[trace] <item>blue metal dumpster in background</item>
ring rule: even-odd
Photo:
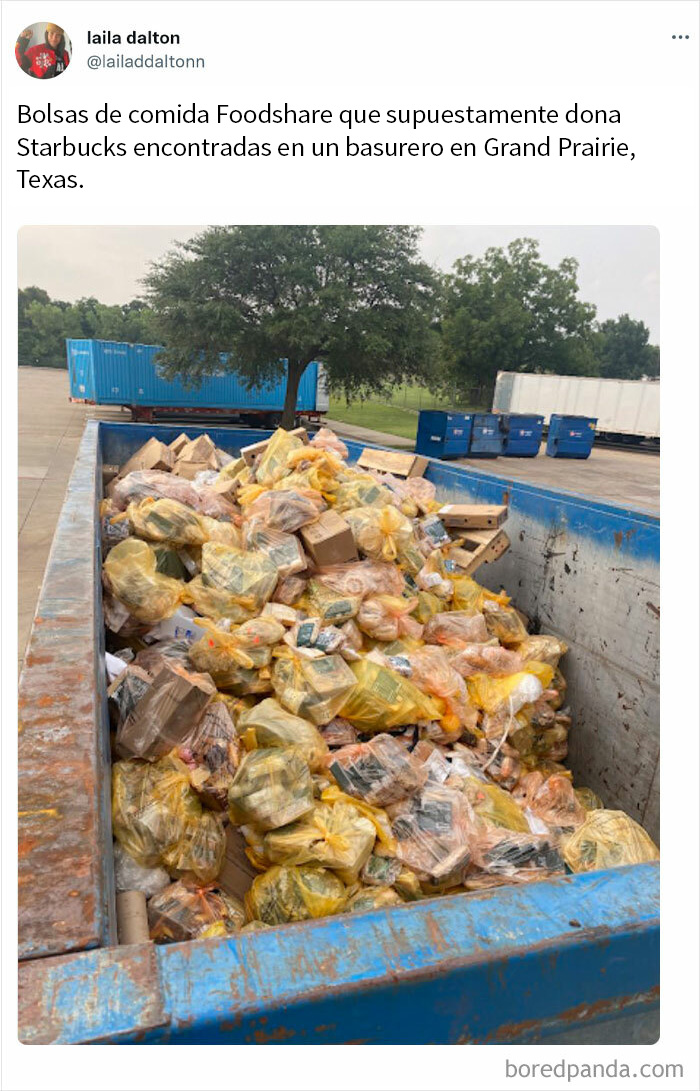
[[[469,457],[497,457],[503,453],[504,439],[504,434],[501,423],[500,415],[491,413],[478,413],[474,415],[469,450]]]
[[[56,532],[20,683],[19,834],[20,1040],[29,1043],[280,1043],[611,1042],[654,1041],[658,1030],[659,865],[649,864],[437,899],[233,936],[165,946],[116,946],[110,815],[110,764],[100,576],[101,564],[98,510],[103,464],[121,464],[152,434],[169,443],[181,428],[88,422]],[[478,572],[480,583],[509,588],[537,630],[562,633],[571,647],[565,670],[573,716],[570,761],[577,782],[598,791],[608,806],[623,808],[658,837],[658,519],[654,516],[489,473],[431,461],[425,474],[446,501],[509,502],[511,550]],[[233,454],[270,433],[210,428],[214,443]],[[348,442],[351,460],[360,456],[362,445]]]
[[[422,410],[419,415],[415,450],[417,454],[433,458],[446,459],[466,456],[468,450],[472,427],[472,415],[464,413]]]
[[[514,414],[501,414],[501,422],[504,435],[504,445],[503,454],[508,457],[534,457],[538,455],[542,439],[544,417],[540,415]]]
[[[594,443],[597,418],[590,418],[582,416],[571,416],[554,414],[550,417],[546,454],[551,457],[585,459],[589,457]]]

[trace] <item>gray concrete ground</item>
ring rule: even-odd
[[[21,367],[19,371],[19,499],[19,556],[18,649],[21,662],[31,625],[57,518],[59,514],[86,419],[130,420],[129,415],[118,408],[72,405],[68,400],[68,375],[62,370]],[[460,465],[473,466],[482,471],[546,486],[566,489],[617,503],[659,511],[659,457],[642,452],[599,448],[585,461],[558,460],[541,457],[535,459],[457,460]],[[400,437],[327,420],[327,424],[346,437],[362,442],[412,450],[412,442]]]

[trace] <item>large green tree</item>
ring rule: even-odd
[[[449,384],[465,391],[478,390],[482,397],[493,388],[497,370],[554,372],[565,374],[597,374],[598,366],[592,343],[595,307],[578,299],[577,264],[575,258],[566,258],[556,267],[549,266],[541,259],[535,239],[518,238],[505,248],[488,248],[481,258],[468,256],[455,262],[452,273],[445,278],[442,329],[446,377]]]
[[[236,371],[250,389],[288,374],[282,424],[288,428],[293,422],[300,378],[313,360],[323,361],[331,389],[356,397],[387,390],[392,385],[429,376],[437,347],[437,336],[431,326],[436,316],[436,276],[418,256],[419,229],[405,226],[234,226],[209,228],[156,263],[146,279],[147,297],[157,316],[165,348],[157,359],[164,375],[195,385],[205,376],[222,370],[221,353],[230,353],[226,366]]]
[[[615,319],[606,320],[599,325],[595,337],[595,350],[600,362],[600,375],[607,378],[636,379],[644,377],[657,377],[659,373],[659,348],[649,344],[649,330],[642,320],[632,320],[628,314],[624,314]]]

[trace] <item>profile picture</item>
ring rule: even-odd
[[[70,40],[62,27],[53,22],[36,22],[25,28],[18,36],[15,47],[15,54],[18,65],[28,76],[39,79],[50,79],[63,73],[70,63],[72,48]]]

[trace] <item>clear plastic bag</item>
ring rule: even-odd
[[[425,627],[423,638],[427,644],[440,644],[459,649],[469,644],[479,644],[484,643],[490,639],[482,613],[472,614],[466,611],[455,610],[437,614],[429,620]]]
[[[248,548],[265,553],[276,568],[280,579],[285,579],[307,568],[307,559],[299,539],[295,535],[271,529],[256,522],[246,524],[245,541]]]
[[[296,749],[313,772],[323,768],[328,749],[327,745],[316,727],[306,720],[287,711],[273,698],[267,698],[241,714],[238,721],[238,728],[248,749],[283,747]]]
[[[357,618],[358,627],[369,636],[378,640],[388,642],[407,636],[414,639],[421,639],[423,626],[411,616],[417,605],[417,599],[384,594],[374,594],[364,599],[359,607]]]
[[[326,507],[323,497],[319,491],[314,489],[296,489],[287,488],[266,491],[244,507],[244,520],[248,527],[262,526],[269,530],[288,533],[292,533],[309,523],[313,522]]]
[[[158,573],[156,556],[153,550],[147,543],[134,538],[127,538],[111,549],[103,564],[103,573],[110,592],[138,621],[147,624],[154,624],[172,615],[180,604],[189,600],[188,590],[184,583]]]
[[[465,729],[475,728],[477,721],[477,710],[470,702],[465,681],[453,668],[448,657],[441,647],[434,646],[426,647],[407,653],[406,657],[411,667],[410,679],[421,691],[443,700],[446,707],[446,713],[441,719],[442,730],[458,739]]]
[[[389,813],[392,819],[392,830],[397,842],[396,855],[401,862],[415,871],[419,879],[450,883],[458,882],[470,861],[476,833],[476,821],[465,795],[447,787],[427,784],[420,793],[392,806]]]
[[[372,853],[363,866],[360,876],[361,881],[365,884],[376,887],[392,886],[399,877],[403,866],[399,860],[394,857]]]
[[[321,427],[311,440],[309,445],[315,448],[319,448],[330,451],[337,455],[340,459],[345,460],[348,458],[348,449],[346,445],[332,430],[325,427]]]
[[[236,509],[229,501],[206,488],[198,488],[190,482],[169,472],[147,470],[131,472],[122,479],[115,481],[112,490],[112,499],[119,510],[124,511],[132,501],[137,503],[147,498],[172,500],[188,507],[201,514],[205,514],[215,518],[230,518]]]
[[[316,573],[317,580],[338,593],[363,598],[375,594],[401,595],[404,589],[404,580],[399,569],[392,563],[364,560],[358,562],[354,562],[322,567]]]
[[[374,826],[353,806],[340,801],[332,804],[318,803],[309,815],[283,828],[271,831],[264,837],[264,854],[272,863],[288,865],[316,864],[334,870],[345,883],[354,883],[372,851],[376,837]]]
[[[193,763],[195,769],[190,772],[191,783],[203,803],[214,810],[225,811],[228,803],[228,790],[245,754],[243,746],[226,704],[223,700],[215,700],[207,708],[186,747],[180,750],[180,755],[187,764]]]
[[[576,796],[570,776],[553,774],[546,777],[540,772],[536,770],[525,775],[513,791],[513,796],[522,807],[527,809],[550,828],[558,832],[572,832],[584,823],[587,812]]]
[[[464,645],[456,652],[451,661],[454,668],[464,678],[477,674],[515,674],[522,670],[524,663],[519,653],[502,647],[494,640],[487,643],[472,643]]]
[[[294,821],[313,809],[313,787],[309,768],[298,750],[286,748],[267,748],[251,751],[246,754],[229,789],[228,801],[231,820],[238,825],[251,823],[263,830],[275,829]]]
[[[272,597],[272,601],[284,605],[293,606],[299,602],[306,590],[307,581],[296,576],[280,578]]]
[[[410,546],[417,547],[411,522],[392,505],[381,507],[358,507],[345,511],[344,517],[351,527],[356,544],[359,550],[371,560],[390,562],[396,561],[403,550]]]
[[[344,747],[330,755],[326,760],[326,764],[342,791],[376,806],[382,807],[400,800],[417,791],[425,784],[428,774],[406,749],[390,735],[380,733],[368,742]]]
[[[133,707],[126,718],[120,721],[116,737],[116,748],[120,756],[153,759],[163,757],[175,747],[187,745],[207,706],[216,694],[216,687],[209,675],[190,672],[175,659],[163,658],[151,685]]]
[[[223,934],[232,934],[239,931],[245,925],[245,913],[243,905],[236,899],[209,886],[200,886],[184,878],[150,899],[148,906],[148,915],[151,939],[159,943],[177,942],[199,938],[204,938],[204,934],[213,935],[222,934],[218,930],[210,931],[216,926],[223,926]]]
[[[520,832],[497,826],[491,823],[481,822],[477,836],[473,843],[473,862],[485,872],[505,876],[516,876],[528,871],[540,873],[542,877],[564,872],[564,864],[557,845],[557,839],[550,834],[538,834],[530,832]]]
[[[310,660],[290,652],[288,656],[279,656],[272,668],[272,684],[278,699],[283,706],[293,713],[311,721],[317,726],[322,726],[339,714],[342,706],[356,685],[356,679],[349,665],[337,654]]]
[[[163,867],[144,867],[131,857],[127,850],[119,841],[114,841],[114,859],[115,885],[117,893],[136,890],[141,892],[148,898],[152,897],[170,885],[171,881],[169,874]]]
[[[659,859],[659,850],[644,829],[623,811],[599,809],[589,811],[583,824],[563,844],[563,857],[573,872],[584,872],[655,861]]]
[[[273,866],[255,879],[245,898],[246,911],[250,918],[272,925],[323,917],[339,913],[344,907],[347,895],[346,886],[333,872],[320,867],[296,866]]]
[[[385,731],[392,728],[423,721],[440,719],[444,711],[444,706],[422,692],[407,679],[402,677],[395,671],[378,663],[365,658],[348,665],[356,683],[338,710],[339,714],[361,731],[372,733]]]

